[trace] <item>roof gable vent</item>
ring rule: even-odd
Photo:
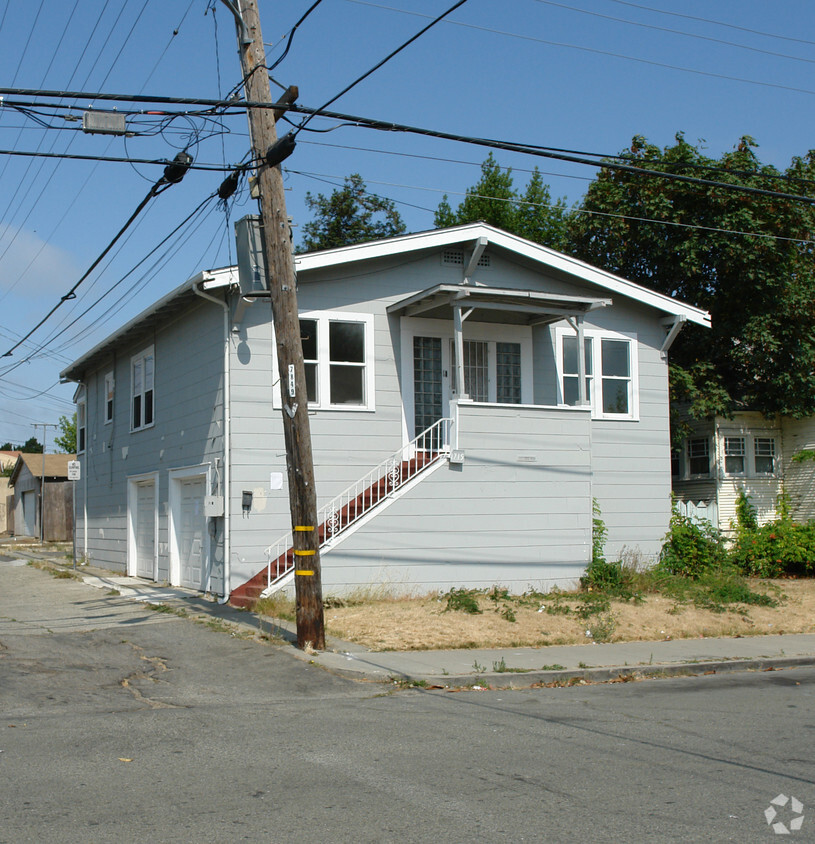
[[[442,266],[457,266],[461,267],[465,266],[465,253],[463,250],[451,249],[445,249],[442,253]],[[480,257],[476,265],[481,268],[489,268],[491,264],[489,255],[485,254]]]

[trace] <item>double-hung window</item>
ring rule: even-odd
[[[105,424],[111,423],[113,420],[114,396],[114,375],[112,371],[105,375],[104,382],[104,420]]]
[[[725,474],[731,476],[741,476],[745,475],[746,463],[746,455],[745,438],[740,436],[726,436],[724,439],[724,466]]]
[[[584,336],[585,392],[587,404],[591,407],[592,417],[611,419],[636,419],[638,415],[638,401],[636,339],[628,336],[587,329]],[[576,407],[579,403],[578,337],[571,329],[559,329],[557,339],[560,404]]]
[[[87,415],[86,408],[86,402],[84,398],[77,403],[76,424],[76,445],[78,454],[85,452],[86,448]]]
[[[154,386],[155,364],[153,347],[132,358],[131,365],[132,390],[131,395],[131,430],[135,431],[154,425]]]
[[[373,380],[373,318],[369,315],[356,315],[337,312],[305,314],[300,318],[300,329],[306,376],[306,387],[309,405],[321,408],[354,409],[374,409]]]
[[[690,477],[710,477],[711,473],[710,448],[710,439],[706,438],[690,438],[688,441],[687,451],[688,459],[688,469]]]
[[[775,439],[771,437],[754,437],[754,467],[756,475],[775,475],[776,467],[775,463],[776,457]]]

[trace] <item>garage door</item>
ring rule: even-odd
[[[136,576],[152,579],[155,577],[155,528],[156,522],[155,499],[155,483],[151,481],[138,484],[136,490],[135,544],[136,548]]]
[[[205,479],[201,477],[180,481],[180,520],[179,543],[180,573],[181,585],[198,590],[202,589],[205,558],[204,545],[206,530],[204,511]]]

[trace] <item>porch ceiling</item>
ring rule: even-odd
[[[598,308],[609,306],[612,300],[608,298],[589,298],[528,290],[506,289],[469,285],[439,284],[390,305],[387,309],[389,313],[405,316],[420,316],[426,318],[451,319],[453,307],[458,306],[480,312],[474,318],[482,322],[496,322],[522,324],[540,324],[558,321],[566,317],[581,315]]]

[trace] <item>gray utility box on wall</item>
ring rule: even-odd
[[[235,222],[237,259],[239,278],[240,293],[245,296],[255,293],[269,291],[269,285],[265,259],[265,242],[263,226],[259,215],[248,215]]]

